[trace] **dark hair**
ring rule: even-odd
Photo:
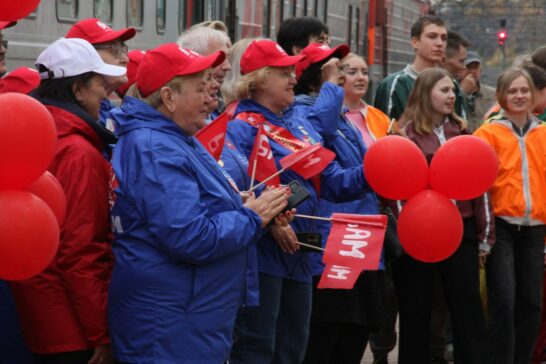
[[[546,70],[546,45],[544,45],[535,50],[531,57],[533,63],[545,70]]]
[[[294,45],[303,49],[308,45],[310,36],[318,36],[323,32],[327,34],[329,33],[328,26],[316,18],[304,16],[305,17],[295,17],[284,20],[280,26],[277,35],[277,42],[289,55],[293,55],[292,49]]]
[[[536,90],[543,90],[546,86],[546,70],[538,66],[534,65],[527,65],[522,68],[530,75],[530,76],[535,86]]]
[[[89,72],[75,76],[56,79],[43,79],[38,87],[34,90],[32,94],[38,97],[44,97],[66,102],[74,103],[82,107],[82,106],[77,100],[72,90],[73,85],[77,82],[81,82],[86,86],[92,78],[97,74],[93,72]],[[46,72],[49,70],[42,65],[38,65],[38,72]]]
[[[312,92],[318,91],[322,83],[322,71],[321,69],[323,65],[327,60],[311,64],[302,74],[298,82],[294,87],[294,92],[296,95],[303,94],[309,94]]]
[[[471,44],[468,40],[456,32],[448,31],[447,37],[446,56],[448,59],[454,56],[459,53],[460,46],[467,48],[469,48]]]
[[[445,27],[444,21],[436,15],[426,15],[421,17],[414,22],[411,28],[411,38],[415,38],[419,39],[424,30],[425,27],[430,24],[434,24],[438,26],[442,26]]]

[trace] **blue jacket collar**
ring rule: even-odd
[[[126,96],[120,108],[114,109],[111,113],[118,124],[117,134],[120,136],[133,130],[143,128],[152,129],[180,136],[189,142],[192,138],[186,134],[183,129],[179,127],[176,123],[146,103],[130,96]]]
[[[235,116],[240,113],[245,112],[252,112],[262,114],[268,121],[278,125],[283,125],[284,123],[281,117],[262,105],[258,103],[252,99],[242,99],[238,104],[236,110],[234,114]]]
[[[315,104],[316,99],[317,98],[306,94],[300,94],[295,96],[295,103],[297,103],[312,106]]]

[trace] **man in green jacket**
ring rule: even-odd
[[[447,30],[443,20],[436,16],[432,15],[427,15],[420,18],[412,25],[411,32],[411,43],[415,53],[415,57],[413,63],[408,65],[402,70],[390,75],[381,81],[376,92],[374,106],[380,109],[390,117],[398,120],[404,111],[407,101],[412,90],[416,79],[420,72],[428,68],[433,67],[441,63],[444,58],[447,40]]]

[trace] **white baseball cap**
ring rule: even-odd
[[[41,72],[40,79],[56,79],[80,75],[89,72],[94,72],[98,74],[109,76],[122,76],[127,72],[125,67],[106,64],[92,45],[87,40],[76,38],[60,38],[47,47],[38,57],[36,61],[36,66],[42,65],[49,71]]]

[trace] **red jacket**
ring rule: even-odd
[[[109,184],[111,173],[110,165],[102,155],[103,143],[93,128],[81,118],[70,112],[54,106],[46,106],[55,119],[59,140],[55,156],[49,170],[59,181],[65,190],[67,201],[66,219],[62,227],[59,250],[49,267],[42,273],[28,280],[13,283],[12,288],[25,339],[32,352],[46,354],[88,349],[94,348],[109,342],[106,323],[107,293],[113,262],[111,247],[112,240],[109,215],[109,199],[111,195]]]

